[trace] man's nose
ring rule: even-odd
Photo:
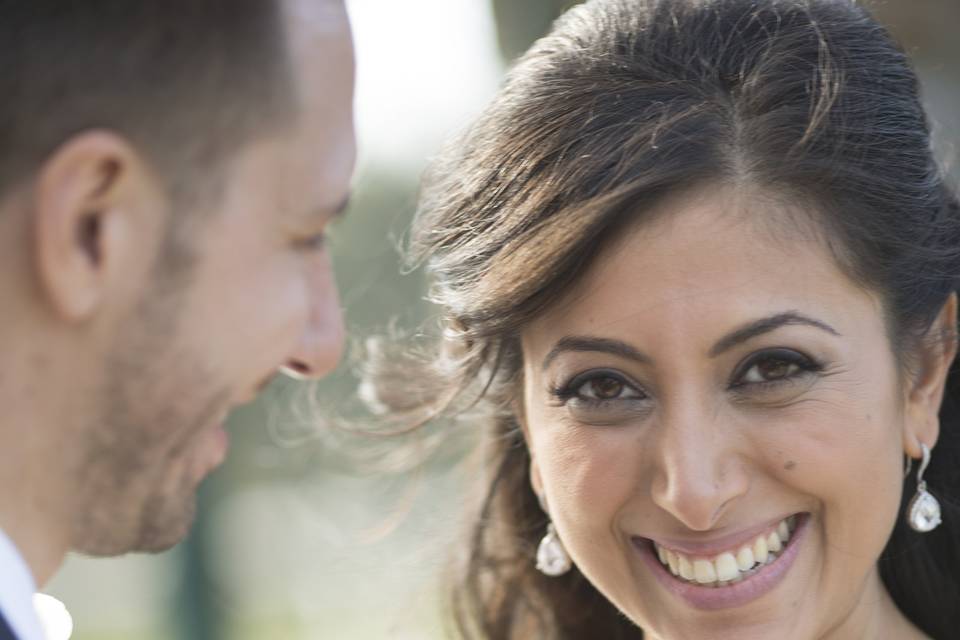
[[[705,531],[715,527],[725,513],[749,488],[748,474],[734,444],[736,437],[726,429],[719,418],[704,411],[687,409],[675,412],[664,420],[656,448],[656,474],[652,486],[652,498],[657,505],[672,515],[690,530]]]
[[[341,359],[345,337],[344,326],[338,293],[328,261],[325,271],[317,279],[309,297],[307,320],[298,338],[294,349],[280,370],[285,374],[296,379],[318,379],[324,377],[335,369]]]

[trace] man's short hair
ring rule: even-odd
[[[239,146],[284,120],[294,105],[289,57],[280,8],[274,0],[0,0],[0,198],[34,174],[46,157],[71,136],[86,130],[103,129],[115,131],[129,139],[158,169],[171,186],[194,190],[190,183],[210,179],[210,171]],[[197,168],[205,171],[204,176],[192,177]]]

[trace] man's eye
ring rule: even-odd
[[[325,248],[327,241],[327,232],[323,232],[318,234],[298,239],[295,242],[295,247],[297,250],[308,251],[319,251]]]

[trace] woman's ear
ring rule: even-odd
[[[544,511],[547,512],[546,499],[543,490],[541,475],[535,458],[531,455],[530,472],[530,481],[532,489],[537,496]]]
[[[526,417],[523,395],[522,393],[512,399],[511,407],[517,423],[522,431],[523,437],[530,459],[530,480],[531,488],[540,500],[541,505],[545,504],[542,482],[536,455],[531,444],[531,439]],[[516,386],[522,389],[524,384],[522,382]]]
[[[909,382],[905,411],[906,421],[904,436],[904,450],[912,458],[921,458],[921,442],[932,449],[939,435],[939,413],[949,372],[957,351],[957,294],[951,293],[937,318],[922,341],[916,354],[914,370],[908,378]]]

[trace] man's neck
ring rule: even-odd
[[[0,525],[28,565],[37,585],[43,585],[57,570],[70,547],[76,514],[82,511],[85,502],[77,483],[85,453],[81,417],[86,415],[91,394],[85,386],[90,384],[89,357],[85,352],[77,352],[75,335],[50,320],[45,304],[38,304],[31,282],[32,271],[25,267],[30,255],[16,242],[3,243],[5,263],[0,278],[0,297],[4,302],[4,313],[0,315],[0,464]],[[22,236],[23,229],[14,225],[12,215],[0,215],[0,229],[10,239]]]
[[[51,413],[56,410],[55,392],[50,391],[37,397],[26,381],[14,375],[7,375],[0,383],[0,406],[4,407],[0,420],[0,525],[28,565],[37,585],[42,585],[55,573],[69,549],[73,510],[77,508],[75,488],[70,485],[74,472],[71,460],[76,457],[75,442],[66,442],[57,426],[64,423]]]
[[[15,515],[11,517],[6,505],[0,515],[0,528],[15,546],[27,565],[36,585],[40,586],[46,583],[60,567],[70,546],[56,536],[46,535],[49,531],[38,519],[26,521]]]
[[[15,462],[0,473],[0,527],[15,546],[27,564],[37,585],[42,585],[48,581],[60,566],[69,548],[69,521],[60,515],[65,513],[62,503],[62,497],[49,490],[44,491],[45,484],[49,488],[49,477],[38,477],[38,470],[47,471],[49,463],[45,465],[38,464],[34,469],[23,469],[21,464]],[[20,473],[10,473],[19,467]],[[0,444],[0,450],[9,451]]]

